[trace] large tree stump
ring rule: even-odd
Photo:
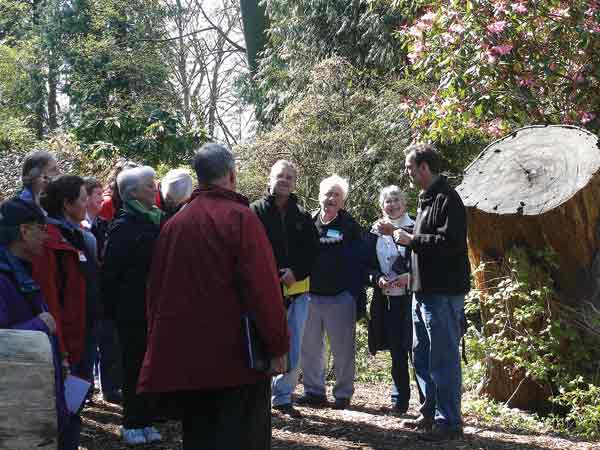
[[[0,449],[14,450],[51,449],[56,448],[57,429],[56,422],[54,365],[50,343],[47,336],[42,332],[5,330],[1,329],[0,337]]]
[[[555,288],[562,301],[574,306],[583,298],[589,299],[598,293],[598,262],[600,203],[600,151],[598,137],[585,130],[571,126],[531,126],[520,129],[488,146],[465,171],[463,182],[457,189],[467,207],[469,256],[473,268],[478,267],[481,262],[498,262],[508,249],[517,246],[538,250],[553,248],[559,268],[552,271]],[[518,371],[493,363],[489,368],[483,391],[501,402],[511,399],[510,405],[518,407],[535,407],[547,394],[546,389],[535,389],[535,383],[521,383],[523,378]],[[475,274],[475,286],[483,291],[494,285],[493,272],[482,271]],[[520,382],[519,393],[513,396]]]

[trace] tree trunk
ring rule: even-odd
[[[0,406],[0,448],[15,450],[46,449],[56,448],[56,418],[53,357],[50,344],[46,335],[40,332],[26,331],[0,330]]]
[[[472,267],[478,267],[481,262],[501,261],[506,251],[515,246],[521,246],[535,251],[550,248],[556,252],[558,267],[551,272],[560,300],[572,306],[599,291],[596,272],[598,263],[600,203],[597,196],[600,191],[600,151],[598,138],[585,130],[570,126],[532,126],[520,129],[488,146],[466,170],[462,184],[457,189],[467,207],[469,255]],[[488,366],[487,378],[481,387],[481,391],[500,401],[511,400],[509,405],[529,408],[549,396],[548,388],[529,380],[524,381],[522,372],[493,361]],[[493,269],[475,273],[475,286],[484,293],[496,283],[497,274]],[[482,308],[483,323],[487,323],[486,310]]]

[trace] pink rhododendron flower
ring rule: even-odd
[[[596,118],[596,114],[592,112],[581,112],[579,115],[580,121],[582,124],[586,124],[591,122],[592,121]]]
[[[507,11],[507,3],[504,1],[499,1],[494,4],[494,15],[497,16]]]
[[[502,122],[502,120],[498,118],[493,120],[487,125],[486,130],[489,134],[496,137],[500,137],[503,133]]]
[[[426,23],[432,23],[436,18],[436,14],[432,12],[429,12],[421,16],[420,20]]]
[[[406,102],[403,102],[399,104],[399,109],[402,111],[406,111],[410,109],[410,105]]]
[[[503,45],[491,46],[491,51],[496,54],[502,56],[509,54],[512,50],[513,49],[513,45],[509,44],[505,44]]]
[[[496,34],[501,32],[505,29],[506,25],[506,21],[497,21],[487,26],[487,31],[493,34]]]
[[[424,46],[422,42],[421,41],[417,41],[414,46],[413,51],[407,55],[408,58],[413,65],[422,55],[423,49],[424,51]]]
[[[453,23],[449,28],[449,31],[453,33],[461,34],[462,33],[465,31],[465,27],[461,24],[457,23]]]
[[[512,5],[511,3],[511,8],[516,12],[520,14],[523,14],[527,12],[528,10],[528,8],[522,3],[513,3]]]
[[[529,87],[533,86],[534,82],[532,77],[530,76],[532,75],[527,75],[529,76],[524,77],[519,80],[519,85],[525,87]]]

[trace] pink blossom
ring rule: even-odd
[[[424,49],[424,45],[421,41],[417,41],[414,46],[413,51],[407,55],[408,58],[413,65],[422,55]]]
[[[501,136],[503,133],[502,121],[500,118],[497,118],[488,123],[486,130],[490,135],[497,137]]]
[[[507,5],[505,1],[499,1],[494,4],[494,15],[497,16],[507,11]]]
[[[513,47],[513,45],[509,44],[506,44],[502,45],[492,46],[491,49],[492,52],[500,56],[503,56],[508,54],[512,51]]]
[[[399,109],[402,111],[406,111],[410,109],[410,105],[406,102],[403,102],[399,104]]]
[[[421,21],[422,21],[426,23],[432,23],[436,18],[436,14],[432,12],[429,12],[420,17]]]
[[[520,79],[519,81],[519,85],[525,87],[529,87],[533,86],[534,82],[532,77],[531,75],[527,75],[527,76]]]
[[[490,50],[488,50],[487,52],[486,50],[487,62],[490,64],[495,64],[497,61],[497,56]]]
[[[584,124],[590,123],[592,121],[596,118],[596,114],[592,112],[580,112],[579,114],[579,118],[581,123]]]
[[[487,30],[489,33],[496,34],[501,32],[505,29],[506,25],[506,21],[497,21],[487,26]]]
[[[528,9],[527,6],[522,3],[513,3],[512,5],[511,3],[511,8],[516,12],[520,14],[524,14],[527,13]]]
[[[453,33],[461,34],[462,33],[465,31],[465,27],[461,24],[457,23],[453,23],[449,28],[449,31]]]

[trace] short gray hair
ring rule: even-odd
[[[407,197],[405,193],[398,186],[394,185],[390,185],[383,188],[380,193],[379,198],[379,203],[381,208],[383,209],[384,203],[387,197],[391,195],[396,195],[406,206],[407,202]]]
[[[274,163],[270,170],[269,178],[272,178],[276,172],[282,168],[287,168],[293,171],[296,178],[297,178],[297,167],[291,161],[283,159],[280,159]]]
[[[35,179],[41,175],[44,168],[52,161],[56,161],[56,157],[50,152],[43,150],[33,150],[27,154],[24,160],[22,168],[22,184],[26,187],[30,187]]]
[[[130,199],[133,192],[135,192],[142,181],[147,178],[156,178],[156,171],[151,166],[141,166],[121,171],[117,177],[117,184],[120,196],[125,201]]]
[[[232,152],[223,145],[215,143],[206,143],[196,152],[192,160],[192,166],[196,174],[199,183],[209,184],[227,175],[235,169],[235,161]]]
[[[349,191],[350,186],[347,180],[343,178],[336,174],[334,174],[322,180],[319,187],[319,198],[326,193],[334,186],[338,186],[342,191],[344,200],[347,198]]]
[[[191,195],[193,188],[193,180],[187,170],[183,169],[172,169],[165,175],[161,181],[161,193],[164,199],[168,197],[178,204],[188,199]]]

